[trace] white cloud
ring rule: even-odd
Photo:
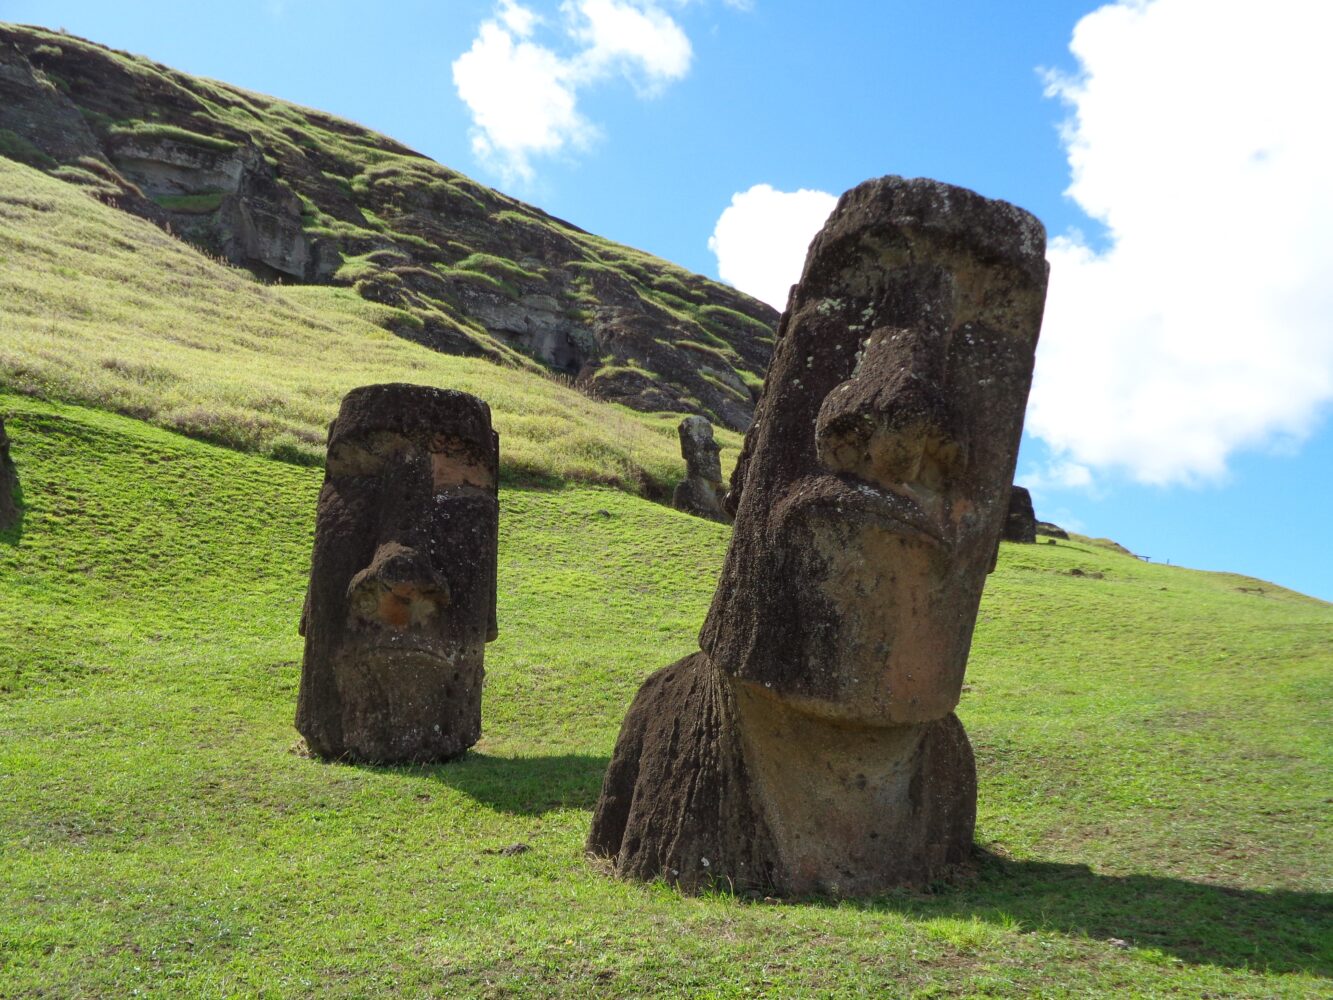
[[[517,39],[497,21],[484,22],[471,49],[453,63],[453,77],[459,96],[471,109],[475,127],[472,134],[473,151],[484,160],[497,158],[507,175],[524,179],[532,178],[531,155],[555,153],[569,145],[586,146],[596,131],[578,112],[576,94],[566,64],[547,48]]]
[[[655,91],[665,84],[684,77],[688,72],[692,56],[691,44],[681,28],[670,16],[651,3],[641,7],[619,0],[566,0],[561,7],[571,21],[570,35],[585,47],[575,61],[584,80],[595,81],[617,72],[649,92]]]
[[[654,0],[563,0],[559,8],[561,20],[549,33],[555,35],[554,47],[534,41],[537,28],[553,23],[514,0],[502,0],[491,18],[482,23],[471,48],[452,63],[454,85],[473,117],[473,152],[499,169],[508,179],[531,180],[534,174],[533,158],[586,147],[598,131],[577,109],[582,90],[614,78],[625,80],[642,96],[651,96],[688,73],[693,55],[689,39],[676,21]]]
[[[500,6],[497,8],[496,15],[508,30],[518,37],[526,38],[530,36],[537,25],[544,20],[532,10],[519,5],[515,0],[501,0]]]
[[[741,290],[781,310],[785,308],[790,287],[799,279],[810,242],[822,227],[836,203],[836,197],[823,191],[803,189],[793,192],[781,192],[766,184],[758,184],[743,192],[736,193],[717,221],[707,246],[717,256],[719,277]]]
[[[1324,49],[1333,29],[1333,6],[1294,0],[1269,0],[1263,6],[1234,0],[1123,0],[1084,17],[1074,31],[1071,49],[1080,66],[1076,77],[1051,76],[1048,93],[1065,101],[1072,111],[1064,135],[1073,179],[1068,194],[1108,231],[1105,249],[1094,249],[1076,233],[1050,241],[1051,285],[1027,426],[1053,450],[1054,468],[1117,470],[1145,483],[1195,482],[1224,476],[1229,456],[1240,449],[1289,445],[1313,431],[1333,396],[1333,118],[1328,112],[1333,66]]]

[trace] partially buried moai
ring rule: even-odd
[[[767,382],[733,480],[734,534],[697,652],[646,680],[625,719],[594,817],[588,848],[626,877],[673,880],[688,890],[711,884],[779,892],[857,895],[928,882],[969,856],[977,789],[971,747],[956,715],[977,608],[1005,518],[1045,295],[1044,228],[1016,207],[937,182],[886,177],[845,193],[814,243],[781,323]]]
[[[325,481],[319,497],[310,581],[300,629],[306,640],[296,723],[312,752],[325,757],[374,762],[427,762],[459,757],[480,737],[484,645],[496,636],[495,608],[498,528],[498,444],[486,402],[463,392],[392,383],[349,391],[329,432]]]
[[[6,432],[3,420],[0,420],[0,530],[10,529],[17,521],[19,514],[17,499],[18,485],[17,473],[9,452],[10,442]]]
[[[732,518],[724,506],[725,488],[722,481],[719,447],[714,440],[712,426],[706,418],[695,414],[682,419],[678,427],[682,456],[686,462],[686,477],[678,485],[673,496],[673,507],[694,515],[729,524]]]

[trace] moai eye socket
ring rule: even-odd
[[[326,461],[326,472],[332,477],[378,476],[413,448],[413,443],[405,436],[394,432],[372,431],[358,434],[342,436],[329,445]]]

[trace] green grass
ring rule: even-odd
[[[301,646],[297,634],[320,471],[209,445],[119,415],[0,394],[26,506],[21,526],[0,536],[0,943],[0,996],[858,996],[1327,996],[1333,988],[1328,803],[1332,606],[1249,579],[1148,564],[1086,540],[1003,548],[983,604],[961,714],[976,748],[980,778],[977,874],[956,884],[864,902],[801,899],[771,905],[718,895],[696,898],[606,878],[581,857],[591,809],[625,707],[645,673],[692,649],[726,544],[726,530],[604,487],[502,491],[499,639],[488,648],[483,742],[459,764],[383,769],[321,764],[295,754],[292,720]],[[511,857],[493,852],[518,842],[532,849]]]
[[[160,206],[171,211],[189,214],[209,214],[217,210],[220,206],[224,196],[223,192],[211,192],[198,194],[171,196],[158,196],[153,200]]]
[[[652,322],[664,329],[663,352],[676,338],[716,344],[728,355],[723,363],[743,380],[760,378],[774,318],[767,308],[736,291],[651,255],[584,232],[424,158],[391,139],[330,115],[172,70],[149,59],[104,49],[90,42],[37,28],[0,25],[0,31],[68,93],[97,136],[166,139],[223,152],[251,143],[302,202],[302,226],[307,236],[338,247],[345,261],[335,280],[422,314],[463,311],[480,315],[503,299],[518,301],[536,286],[590,312],[589,326],[617,318],[608,303],[631,293],[639,295]],[[0,134],[0,154],[41,167],[115,202],[120,187],[83,162],[75,172],[11,134]],[[735,407],[705,379],[689,377],[661,383],[675,398],[721,422],[737,420]],[[419,282],[409,292],[395,287],[387,266],[367,256],[390,243],[451,281]],[[473,334],[477,320],[463,320],[466,338],[491,360],[526,367],[531,365],[489,333]],[[206,194],[160,202],[173,211],[207,216],[218,207]],[[645,367],[656,372],[677,371],[676,362],[653,347]],[[108,88],[95,83],[99,64],[115,80]],[[543,257],[542,267],[524,267],[529,251]],[[186,227],[192,237],[209,246],[204,230]],[[707,302],[726,312],[706,316],[700,307]],[[283,449],[303,447],[286,441]]]
[[[170,140],[219,152],[228,152],[236,149],[238,144],[234,141],[200,133],[177,126],[164,123],[139,121],[113,126],[110,130],[112,134],[137,138],[145,138]]]
[[[421,327],[419,316],[364,300],[348,289],[319,286],[266,286],[195,251],[144,221],[103,206],[75,187],[0,157],[0,330],[0,388],[97,406],[228,446],[301,463],[320,463],[326,430],[342,395],[354,385],[395,380],[460,388],[488,399],[504,442],[504,473],[508,480],[611,483],[665,496],[684,473],[674,422],[588,399],[562,383],[528,368],[498,366],[484,360],[445,355],[394,336],[388,330]],[[734,457],[740,436],[719,430],[719,439]],[[479,280],[494,280],[480,271],[458,271]]]
[[[56,161],[23,137],[8,129],[0,129],[0,156],[37,167],[52,168],[56,167]]]

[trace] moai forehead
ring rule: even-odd
[[[330,478],[380,474],[393,462],[409,461],[428,454],[436,486],[467,485],[495,491],[498,475],[498,437],[491,429],[490,410],[485,402],[464,392],[403,384],[362,386],[348,393],[330,430],[327,467]]]
[[[955,703],[979,598],[1007,506],[1045,294],[1044,228],[1017,207],[938,182],[885,177],[845,193],[814,243],[779,329],[773,362],[733,482],[734,538],[701,642],[718,668],[793,697],[810,698],[813,711],[900,723],[938,717]]]

